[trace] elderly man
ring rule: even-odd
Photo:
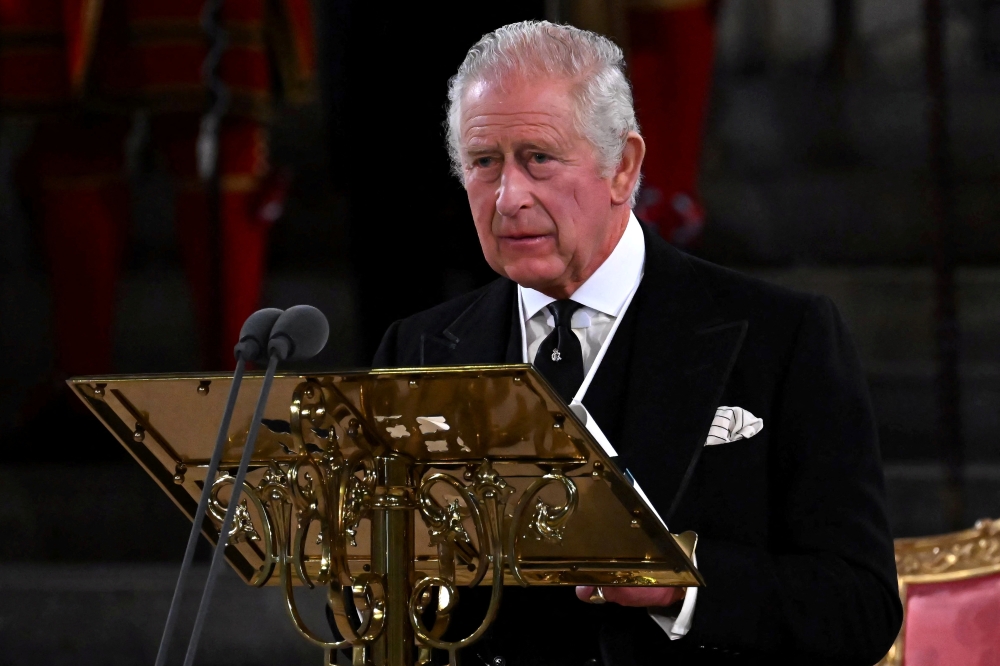
[[[775,287],[679,253],[647,229],[632,214],[645,148],[636,123],[621,51],[604,37],[566,26],[529,22],[504,26],[473,46],[450,85],[449,144],[456,173],[464,184],[484,255],[500,278],[483,288],[391,325],[373,362],[377,367],[533,361],[567,400],[581,403],[673,531],[695,530],[700,536],[696,559],[708,585],[697,590],[666,588],[606,588],[604,605],[591,605],[593,589],[508,589],[492,632],[463,655],[464,664],[595,664],[616,665],[737,663],[872,664],[882,658],[899,629],[901,618],[874,423],[861,368],[842,321],[829,300]],[[483,601],[474,589],[462,594],[460,620],[477,623]]]

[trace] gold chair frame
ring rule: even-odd
[[[910,584],[924,584],[962,580],[1000,573],[1000,520],[983,519],[976,522],[972,529],[942,535],[914,538],[898,539],[894,542],[899,594],[905,610],[907,598],[907,589]],[[903,661],[906,625],[905,620],[897,638],[889,652],[877,666],[903,666]]]

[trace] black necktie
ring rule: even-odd
[[[548,307],[553,317],[555,328],[542,342],[536,353],[534,364],[564,399],[569,404],[584,380],[584,370],[581,344],[571,327],[572,316],[582,305],[569,299],[554,301]]]

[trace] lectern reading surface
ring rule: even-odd
[[[671,535],[575,416],[530,365],[504,365],[398,369],[275,377],[226,555],[233,567],[250,585],[283,584],[293,621],[304,637],[326,648],[353,646],[375,664],[411,664],[414,637],[426,664],[431,646],[451,651],[477,640],[496,611],[502,585],[700,585],[704,582],[692,563],[695,535]],[[70,382],[83,400],[190,519],[196,506],[230,379],[222,376],[149,375],[75,378]],[[238,464],[261,378],[247,375],[238,401],[203,532],[215,541]],[[433,600],[444,624],[462,585],[493,585],[495,602],[479,631],[462,642],[442,643],[442,621],[427,629],[420,619]],[[333,641],[304,626],[296,611],[291,587],[297,584],[330,586],[330,601],[343,641]]]

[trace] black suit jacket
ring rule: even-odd
[[[672,531],[694,530],[699,534],[698,563],[708,585],[699,591],[691,632],[679,641],[670,641],[642,609],[582,604],[567,590],[509,590],[496,628],[469,663],[479,665],[500,654],[513,666],[532,663],[582,666],[589,658],[611,665],[732,663],[873,664],[886,653],[901,625],[902,611],[897,592],[892,544],[885,513],[883,481],[875,425],[862,369],[841,318],[829,299],[786,290],[682,254],[644,228],[647,251],[644,278],[584,401]],[[515,283],[500,278],[488,286],[391,325],[374,359],[375,367],[512,362],[522,361]],[[703,446],[717,406],[741,406],[764,420],[764,430],[749,440],[709,447]]]

